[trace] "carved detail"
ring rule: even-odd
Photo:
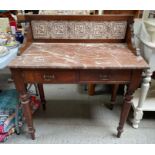
[[[137,108],[134,113],[135,119],[138,120],[142,119],[143,113],[141,110],[142,109]]]
[[[30,95],[27,93],[23,93],[20,95],[21,103],[23,107],[24,116],[25,116],[28,127],[28,133],[32,134],[31,135],[31,137],[34,141],[35,137],[35,129],[33,128],[32,115],[31,109],[30,106]]]
[[[131,104],[131,100],[133,99],[133,92],[127,92],[125,96],[125,99],[124,99],[127,104]]]
[[[138,123],[139,125],[141,118],[142,120],[143,115],[143,111],[141,109],[137,108],[136,110],[135,108],[134,114],[134,118],[132,124],[133,122],[133,127],[136,128],[138,128]]]
[[[141,56],[140,48],[136,48],[136,54],[137,56]]]
[[[21,103],[22,104],[28,104],[29,102],[30,95],[27,93],[25,94],[20,95]]]
[[[144,85],[145,84],[149,84],[149,83],[151,80],[152,72],[148,69],[144,72],[144,76],[146,76],[143,80]]]

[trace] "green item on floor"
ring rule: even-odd
[[[15,132],[19,133],[19,124],[22,119],[22,111],[19,103],[18,94],[16,90],[14,89],[10,90],[5,90],[1,92],[0,93],[0,141],[2,142],[10,135],[10,131],[17,131]],[[15,127],[15,130],[11,130],[14,129]]]
[[[0,94],[0,115],[9,115],[15,112],[15,111],[17,104],[19,104],[18,94],[16,90],[14,89],[10,89],[12,90],[3,90]]]

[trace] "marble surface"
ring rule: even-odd
[[[141,56],[137,57],[128,49],[126,44],[122,43],[94,43],[96,44],[90,43],[32,43],[28,49],[20,56],[13,60],[9,65],[10,68],[53,68],[80,69],[124,69],[131,68],[129,69],[143,68],[147,68],[148,66]]]

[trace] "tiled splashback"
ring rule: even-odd
[[[47,21],[38,21],[34,20],[31,22],[33,34],[34,39],[124,39],[125,37],[127,25],[127,22],[125,21],[59,21],[55,20]]]

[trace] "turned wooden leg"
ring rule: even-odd
[[[138,105],[134,111],[134,118],[132,122],[133,124],[132,123],[133,128],[138,128],[139,123],[143,116],[143,111],[142,109],[147,96],[148,91],[150,86],[151,77],[152,73],[150,70],[147,70],[144,74],[142,85],[140,91],[141,91],[140,94]]]
[[[38,86],[39,93],[41,101],[43,108],[43,110],[46,110],[46,102],[44,93],[43,84],[37,84]]]
[[[95,93],[95,84],[88,84],[88,95],[93,96]]]
[[[28,131],[30,134],[32,139],[34,140],[35,138],[35,130],[33,126],[33,122],[31,109],[30,104],[30,96],[27,94],[24,81],[23,80],[22,73],[20,69],[11,69],[12,74],[15,84],[16,88],[19,93],[20,97],[23,110],[25,119],[26,119],[27,127],[28,127]]]
[[[131,75],[131,79],[129,84],[127,86],[127,90],[124,97],[124,101],[122,107],[120,118],[119,125],[117,129],[118,133],[117,131],[117,135],[118,139],[121,135],[122,134],[124,125],[126,121],[131,107],[133,95],[134,91],[138,88],[141,78],[142,70],[133,70]]]
[[[20,97],[23,110],[25,119],[26,119],[27,124],[28,128],[28,131],[31,136],[32,140],[36,139],[35,138],[35,131],[33,127],[32,114],[30,104],[30,98],[29,94],[25,93],[21,94],[20,93]]]
[[[111,100],[110,109],[112,110],[116,101],[117,93],[119,86],[119,84],[116,84],[112,85],[112,91]]]
[[[131,92],[127,91],[126,95],[125,93],[124,102],[122,108],[120,119],[120,121],[119,125],[117,129],[118,130],[117,137],[120,138],[121,134],[123,131],[124,123],[126,122],[131,106],[131,101],[133,97]]]

